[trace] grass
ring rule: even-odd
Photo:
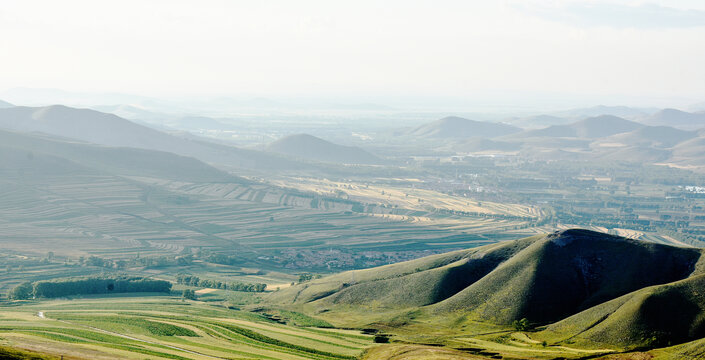
[[[23,351],[4,346],[0,346],[0,358],[7,360],[45,360],[56,359],[56,358],[33,352]]]
[[[337,332],[319,332],[309,328],[278,323],[258,314],[228,309],[219,305],[210,305],[199,302],[182,302],[179,298],[167,296],[139,297],[118,297],[65,300],[51,300],[28,302],[21,306],[0,307],[0,337],[6,339],[7,345],[17,348],[36,349],[55,357],[70,353],[77,358],[92,358],[96,353],[104,357],[116,356],[140,359],[145,355],[155,359],[203,359],[211,357],[265,359],[353,359],[372,343],[370,338],[355,333]],[[55,352],[39,345],[41,341],[55,344]],[[292,315],[300,321],[316,322],[311,317]],[[46,319],[35,316],[40,310],[45,314]]]
[[[705,313],[705,278],[701,250],[630,240],[584,230],[571,230],[546,236],[542,235],[524,239],[438,255],[373,269],[342,273],[300,284],[270,295],[265,301],[279,303],[281,307],[313,315],[341,327],[372,328],[392,335],[392,342],[407,342],[456,348],[476,355],[543,358],[563,357],[574,358],[666,346],[702,338],[705,334],[701,319]],[[521,320],[526,323],[527,333],[517,333],[512,323]],[[429,349],[409,349],[423,354]]]

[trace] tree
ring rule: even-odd
[[[515,320],[512,324],[512,325],[516,330],[521,331],[525,331],[529,329],[530,327],[529,321],[525,318],[520,319],[522,320]]]
[[[8,298],[12,300],[22,300],[31,299],[34,295],[34,288],[32,282],[25,282],[18,285],[11,290],[8,294]]]
[[[194,290],[192,289],[184,289],[182,293],[182,299],[187,300],[196,300],[197,298],[197,297]]]
[[[303,283],[309,281],[313,279],[313,275],[309,273],[303,273],[299,275],[298,283]]]
[[[373,339],[374,342],[377,343],[389,343],[390,337],[388,334],[376,334]]]

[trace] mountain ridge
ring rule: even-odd
[[[455,116],[449,116],[420,126],[406,132],[405,135],[423,138],[467,138],[476,137],[491,138],[521,131],[521,129],[512,125],[500,123],[477,121]]]
[[[297,134],[284,137],[273,142],[267,145],[266,150],[272,152],[304,159],[318,161],[351,164],[380,164],[384,161],[378,157],[358,147],[339,145],[309,134]]]

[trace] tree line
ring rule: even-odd
[[[210,279],[201,279],[197,276],[185,274],[179,274],[177,277],[177,283],[180,284],[198,287],[247,292],[261,292],[265,291],[267,285],[263,283],[254,283],[232,282],[226,282]]]
[[[20,300],[36,298],[52,298],[76,295],[139,292],[170,292],[172,285],[169,281],[149,279],[141,277],[121,276],[97,276],[93,277],[66,278],[62,279],[46,280],[34,282],[26,282],[19,285],[12,289],[8,294],[8,298],[12,300]]]

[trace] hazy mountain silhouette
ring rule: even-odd
[[[644,119],[643,123],[650,125],[663,125],[693,130],[703,128],[705,127],[705,114],[699,113],[691,113],[682,111],[675,109],[664,109]]]
[[[113,115],[88,109],[79,109],[58,105],[43,107],[17,107],[0,109],[0,128],[24,132],[39,132],[108,146],[137,148],[164,151],[180,155],[193,157],[209,163],[214,163],[242,168],[273,169],[297,169],[306,166],[290,159],[254,150],[249,150],[197,140],[190,140],[167,134]]]
[[[305,134],[298,134],[285,137],[271,143],[266,148],[266,150],[286,155],[310,160],[350,164],[378,164],[382,162],[381,159],[358,147],[338,145],[311,135]]]
[[[530,130],[520,133],[512,135],[511,138],[518,139],[536,137],[572,137],[588,139],[594,139],[636,130],[644,126],[644,125],[618,117],[610,115],[602,115],[600,116],[587,118],[567,125],[555,125],[542,129]]]
[[[502,123],[497,123],[477,121],[453,116],[449,116],[418,127],[407,132],[407,135],[423,138],[465,138],[478,137],[491,138],[521,131],[518,127]]]

